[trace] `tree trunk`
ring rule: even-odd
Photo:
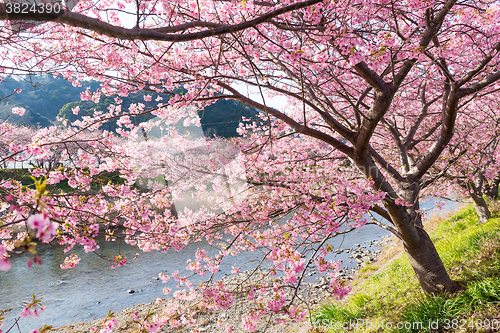
[[[445,292],[453,293],[464,288],[456,282],[451,280],[441,260],[433,243],[424,229],[416,228],[420,239],[417,244],[409,245],[405,244],[405,251],[409,259],[413,269],[420,283],[422,290],[427,294],[439,294]]]
[[[479,225],[480,224],[486,223],[491,216],[491,213],[488,207],[486,202],[481,194],[477,194],[471,191],[470,195],[473,200],[475,209],[477,213],[479,221]]]
[[[479,224],[482,224],[488,221],[491,216],[491,212],[490,212],[486,202],[483,197],[483,191],[484,177],[483,173],[477,172],[475,181],[470,180],[466,182],[459,183],[459,185],[466,189],[470,196],[473,201],[476,212],[478,216]]]
[[[412,267],[420,283],[422,290],[427,294],[437,294],[446,292],[453,293],[459,290],[463,289],[463,287],[451,279],[432,241],[426,232],[423,227],[422,218],[419,212],[419,203],[421,179],[409,177],[396,179],[397,191],[392,186],[380,172],[371,159],[362,159],[355,161],[361,171],[365,174],[366,178],[371,178],[375,181],[372,186],[377,191],[382,190],[387,194],[382,201],[386,212],[385,216],[394,226],[397,231],[395,234],[403,241],[403,245]],[[402,203],[397,199],[403,199]]]
[[[413,269],[420,283],[422,290],[427,294],[438,294],[446,292],[453,293],[464,288],[449,277],[448,273],[432,241],[427,233],[423,228],[421,215],[416,212],[419,210],[419,199],[418,201],[419,188],[417,182],[402,187],[399,194],[406,202],[413,205],[404,207],[387,200],[384,204],[403,242],[404,248]]]
[[[488,199],[488,200],[492,201],[497,199],[498,197],[498,193],[500,182],[500,175],[496,175],[490,182],[486,182],[485,187],[485,193]]]

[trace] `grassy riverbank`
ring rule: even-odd
[[[349,299],[325,305],[313,313],[315,328],[313,332],[440,332],[444,331],[457,332],[496,332],[500,330],[500,203],[496,202],[491,205],[493,216],[486,224],[479,225],[474,209],[470,205],[444,221],[436,218],[429,220],[427,227],[441,257],[452,278],[468,289],[455,295],[435,296],[429,297],[422,293],[414,273],[406,256],[402,252],[401,244],[397,240],[392,247],[386,250],[385,257],[379,260],[379,264],[385,262],[384,267],[367,266],[361,270],[354,282],[354,288]]]

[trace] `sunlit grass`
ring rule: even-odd
[[[492,308],[500,308],[500,219],[496,209],[493,213],[493,218],[483,225],[479,225],[474,209],[470,205],[446,220],[436,224],[430,235],[451,277],[466,286],[466,290],[455,295],[427,296],[423,294],[413,271],[405,254],[394,260],[365,280],[361,277],[354,291],[347,301],[325,305],[316,311],[312,317],[317,327],[322,328],[317,332],[342,332],[347,330],[341,329],[325,329],[329,326],[319,324],[331,323],[329,327],[334,327],[335,323],[360,320],[373,323],[422,322],[423,325],[406,329],[397,329],[381,328],[375,325],[361,326],[357,329],[350,329],[346,331],[369,332],[439,332],[447,325],[458,322],[463,323],[472,317],[476,320],[491,318]],[[470,327],[463,331],[480,332],[474,328]],[[428,323],[438,324],[439,328],[428,327]],[[371,271],[366,269],[363,273]]]

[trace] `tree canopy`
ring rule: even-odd
[[[257,320],[283,315],[301,319],[305,313],[297,292],[307,269],[315,264],[322,272],[330,271],[332,292],[340,296],[346,293],[335,272],[339,265],[324,258],[331,249],[326,243],[332,236],[363,226],[366,212],[375,212],[389,222],[372,221],[399,236],[423,290],[427,293],[453,292],[463,287],[451,280],[423,225],[419,202],[443,177],[458,173],[468,174],[464,150],[489,142],[491,138],[468,135],[467,130],[492,132],[496,125],[483,109],[497,109],[500,74],[500,7],[497,1],[344,0],[338,1],[222,1],[208,0],[137,2],[83,0],[73,8],[49,13],[45,10],[23,13],[6,3],[0,5],[3,69],[5,75],[22,72],[59,74],[77,86],[90,77],[101,82],[99,89],[82,92],[82,100],[97,100],[115,95],[125,97],[145,88],[162,94],[181,87],[186,90],[165,101],[144,97],[147,102],[123,107],[120,102],[83,118],[68,129],[37,132],[29,143],[11,144],[3,159],[52,156],[57,148],[66,167],[53,171],[38,169],[31,173],[47,177],[47,184],[67,179],[75,193],[57,195],[39,182],[36,187],[17,191],[14,179],[3,181],[2,202],[18,208],[4,217],[4,226],[26,223],[44,241],[55,239],[71,248],[77,243],[96,251],[95,235],[107,231],[98,224],[123,225],[127,241],[145,250],[175,248],[204,239],[220,247],[220,254],[212,259],[199,252],[189,266],[195,275],[214,274],[225,255],[261,250],[263,261],[270,261],[270,274],[280,271],[283,277],[271,291],[258,286],[263,296],[253,298],[254,288],[244,289],[256,306],[243,320],[243,328],[254,331]],[[234,99],[263,112],[262,121],[241,125],[238,131],[247,137],[230,142],[190,141],[171,128],[169,140],[140,140],[141,134],[161,125],[166,128],[185,118],[184,125],[199,124],[198,111],[221,99]],[[188,288],[174,298],[187,301],[199,296],[207,307],[217,309],[232,306],[237,290],[221,282],[194,286],[184,277],[172,276]],[[173,217],[167,208],[190,188],[194,197],[211,202],[195,211],[186,210]],[[102,171],[118,171],[126,184],[103,183],[97,194],[89,186]],[[173,315],[187,315],[190,308],[168,303],[166,313],[150,325],[176,324]],[[103,123],[117,119],[119,137],[102,130]],[[4,264],[15,245],[6,239],[1,248]],[[271,108],[268,99],[280,95],[288,101],[280,108]],[[130,117],[151,114],[156,120],[134,124]],[[489,159],[487,176],[498,174],[495,159]],[[139,180],[147,183],[148,195],[133,186]],[[70,256],[63,266],[72,267],[79,260]],[[258,93],[248,93],[241,87],[249,87]],[[14,131],[4,123],[5,134]],[[25,234],[25,243],[36,235]]]

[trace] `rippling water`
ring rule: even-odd
[[[78,252],[82,260],[74,269],[62,270],[60,266],[66,255],[59,246],[40,245],[38,249],[44,261],[43,265],[34,264],[32,268],[27,268],[26,264],[29,258],[27,253],[12,258],[12,269],[8,272],[0,272],[0,309],[13,308],[13,311],[7,313],[3,329],[8,328],[22,310],[22,301],[30,301],[32,293],[43,299],[46,309],[39,318],[24,318],[19,322],[23,333],[46,324],[55,327],[78,322],[84,322],[103,317],[111,310],[116,312],[137,304],[146,303],[163,296],[162,289],[166,286],[175,290],[175,282],[172,281],[166,284],[154,279],[161,272],[171,272],[179,270],[183,276],[189,274],[184,269],[187,260],[193,258],[197,248],[205,248],[209,253],[210,247],[205,243],[191,245],[178,252],[171,250],[165,253],[157,252],[140,252],[134,247],[121,243],[120,248],[122,253],[126,255],[131,263],[112,270],[108,262],[91,253],[84,253],[80,248]],[[389,234],[386,230],[373,225],[369,225],[333,240],[328,243],[337,248],[353,248],[355,243],[362,244]],[[234,262],[239,265],[257,258],[257,253],[246,253],[235,257],[228,257],[223,261],[218,277],[230,272]],[[107,259],[117,255],[118,243],[101,242],[99,253]],[[343,260],[344,267],[354,267],[356,262],[350,262],[345,253],[331,257],[336,260]],[[448,201],[441,212],[448,212],[456,208],[459,204]],[[421,206],[429,209],[435,202],[431,200]],[[131,260],[137,251],[141,254],[135,262]],[[129,289],[136,290],[133,294],[127,293]],[[199,283],[199,276],[191,282]]]

